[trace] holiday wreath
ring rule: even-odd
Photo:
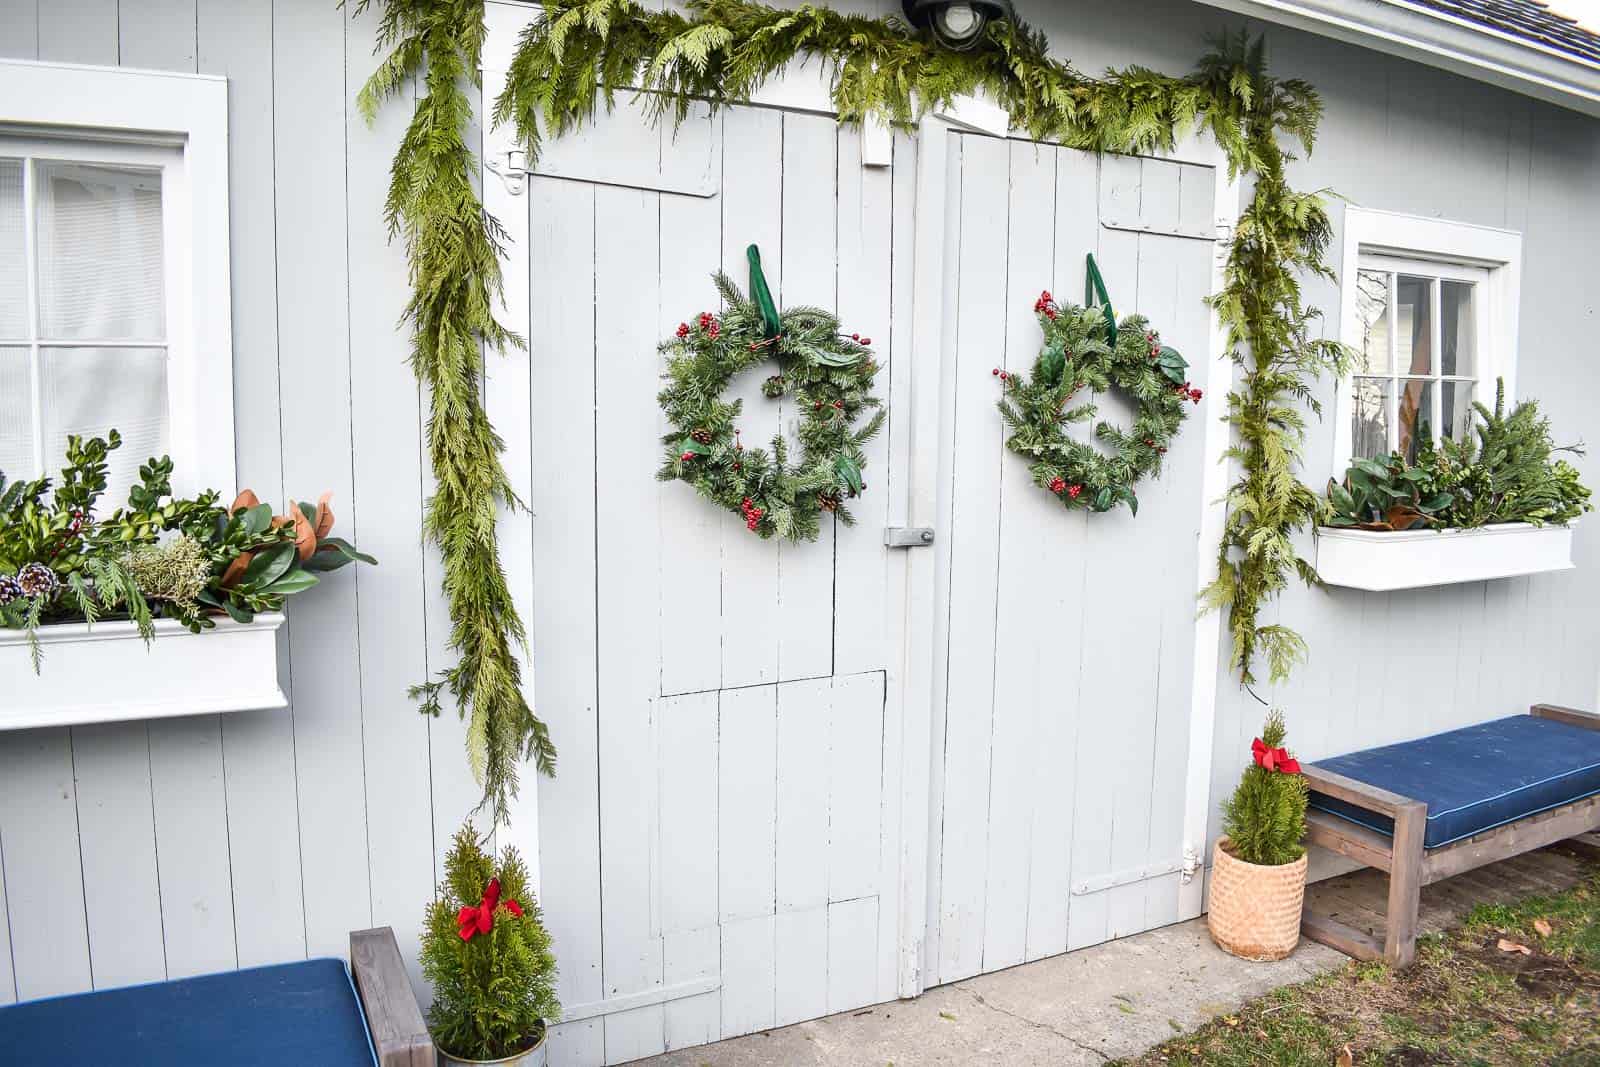
[[[1136,483],[1146,475],[1159,474],[1161,460],[1186,415],[1185,402],[1198,403],[1203,394],[1185,379],[1186,362],[1176,350],[1164,345],[1142,316],[1133,315],[1117,324],[1092,254],[1086,261],[1085,306],[1059,305],[1046,290],[1034,305],[1045,338],[1030,377],[994,369],[1005,391],[998,408],[1011,433],[1006,442],[1008,449],[1033,460],[1030,470],[1035,483],[1057,495],[1065,506],[1105,513],[1123,502],[1137,515]],[[1090,400],[1068,408],[1069,401],[1083,388],[1103,392],[1114,386],[1131,396],[1138,410],[1130,431],[1100,421],[1093,434],[1107,450],[1068,436],[1068,426],[1094,418],[1098,407]]]
[[[678,326],[675,336],[658,346],[668,357],[666,383],[658,399],[674,430],[663,437],[667,455],[657,477],[687,482],[704,496],[741,515],[748,529],[760,536],[812,541],[819,535],[822,512],[830,512],[849,525],[853,520],[843,500],[863,492],[864,444],[879,432],[884,418],[879,401],[869,392],[878,367],[871,354],[869,337],[841,335],[838,318],[816,307],[797,307],[778,313],[762,274],[757,246],[748,248],[751,292],[748,297],[722,272],[713,277],[726,306],[721,316],[705,311]],[[767,398],[795,397],[801,412],[798,434],[802,458],[791,465],[788,446],[781,432],[773,437],[770,450],[743,447],[736,424],[743,402],[722,397],[730,379],[752,365],[775,359],[779,372],[767,378],[761,391]],[[855,420],[867,409],[875,409],[865,426],[855,429]]]

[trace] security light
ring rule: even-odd
[[[911,24],[917,28],[930,30],[939,42],[952,50],[963,51],[974,47],[982,38],[985,29],[992,20],[1010,20],[1014,17],[1010,0],[902,0],[903,11]]]

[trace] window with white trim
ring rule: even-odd
[[[1413,461],[1424,442],[1463,438],[1471,431],[1474,401],[1492,404],[1498,378],[1512,390],[1516,360],[1516,326],[1521,247],[1520,234],[1473,225],[1352,208],[1347,208],[1341,338],[1354,352],[1353,362],[1339,393],[1334,461],[1336,478],[1353,458],[1383,457],[1394,451]]]
[[[10,481],[59,474],[69,436],[104,436],[114,427],[124,442],[111,456],[103,512],[122,505],[141,464],[153,456],[172,456],[174,492],[187,496],[210,487],[229,497],[235,488],[227,156],[227,83],[213,76],[0,59],[0,468]]]
[[[104,436],[114,428],[123,436],[123,447],[111,455],[106,502],[111,508],[123,502],[143,460],[170,452],[169,300],[174,296],[167,283],[168,235],[164,172],[180,159],[176,149],[96,144],[90,141],[0,138],[0,390],[8,400],[0,409],[0,468],[12,481],[55,473],[63,464],[68,436]]]

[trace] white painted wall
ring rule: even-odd
[[[379,213],[388,163],[406,115],[390,107],[371,131],[355,115],[352,96],[371,66],[373,18],[354,20],[325,0],[79,0],[45,5],[0,3],[0,53],[27,58],[196,70],[229,77],[235,411],[240,482],[273,499],[334,489],[341,529],[383,564],[345,572],[295,608],[284,650],[290,710],[0,736],[0,1001],[341,951],[349,928],[392,923],[408,950],[449,834],[476,802],[457,721],[418,718],[403,689],[446,661],[437,560],[417,534],[429,476],[419,444],[422,410],[396,322],[406,293],[403,254],[387,245]],[[608,474],[603,506],[526,529],[519,592],[533,599],[540,704],[556,726],[563,775],[538,790],[544,893],[558,936],[566,1001],[581,1005],[704,976],[716,925],[720,973],[755,968],[739,989],[774,987],[774,1000],[729,1005],[719,992],[573,1026],[573,1046],[610,1057],[777,1022],[779,895],[802,917],[819,907],[816,884],[762,864],[784,832],[816,832],[779,817],[785,700],[811,677],[863,677],[881,669],[870,644],[876,602],[848,606],[814,595],[824,550],[755,546],[675,485],[647,485],[655,428],[624,413],[648,410],[655,385],[650,346],[704,287],[705,266],[756,240],[777,249],[819,206],[799,199],[703,201],[535,180],[530,221],[533,321],[588,344],[582,357],[529,361],[528,412],[545,397],[597,397],[603,464],[583,449],[562,467],[534,435],[511,461],[536,501],[594,496],[597,471]],[[1582,257],[1599,242],[1600,130],[1594,121],[1447,75],[1290,31],[1271,31],[1273,67],[1317,84],[1329,107],[1315,158],[1294,168],[1300,187],[1329,185],[1365,205],[1521,229],[1526,243],[1518,387],[1543,401],[1562,436],[1600,439],[1586,371],[1596,300]],[[1311,757],[1506,713],[1535,700],[1592,702],[1600,523],[1579,529],[1576,572],[1405,594],[1291,591],[1272,612],[1310,640],[1313,660],[1280,692],[1298,749]],[[1018,858],[1050,921],[1021,927],[1021,955],[1040,955],[1089,918],[1096,938],[1163,921],[1160,908],[1113,923],[1059,905],[1061,869],[1039,862],[1038,836],[1103,809],[1147,812],[1152,846],[1104,865],[1163,854],[1183,773],[1160,764],[1128,790],[1066,789],[1056,769],[1079,768],[1088,751],[1048,732],[1064,720],[1021,720],[1004,682],[985,697],[979,676],[971,743],[1001,756],[1053,738],[1061,757],[1034,767],[1062,797],[1000,792],[1001,810],[1033,810],[1029,840],[1006,818],[983,855],[985,940],[977,967],[1017,956]],[[1022,5],[1085,71],[1135,62],[1183,72],[1226,18],[1182,0],[1137,0],[1110,8],[1084,3]],[[1068,674],[1095,740],[1159,752],[1191,712],[1190,685],[1159,682],[1106,646],[1121,672]],[[1036,627],[1084,649],[1101,618],[1132,628],[1120,605],[1156,597],[1161,619],[1180,624],[1179,582],[1125,589],[1111,547],[1079,562],[1095,579]],[[894,360],[933,359],[909,345],[910,272],[830,275],[823,251],[812,262],[772,256],[776,277],[837,286],[839,307],[857,320],[892,307]],[[790,141],[846,171],[850,138],[769,112],[736,117],[744,170],[780,167]],[[1241,767],[1261,709],[1219,671],[1212,805]],[[965,610],[944,620],[982,638],[978,656],[954,644],[960,669],[1028,679],[1028,645]],[[566,262],[599,263],[651,312],[616,316],[555,286],[594,284],[559,272]],[[642,596],[708,617],[716,594],[714,643],[681,627],[602,611],[619,596]],[[984,144],[999,156],[973,173],[1012,200],[1041,180],[1032,150]],[[1005,562],[1040,528],[1000,523],[985,533],[992,610],[1018,579]],[[894,992],[894,963],[837,1000],[798,985],[783,1019]],[[652,494],[656,534],[630,535],[617,520],[626,492]],[[912,231],[912,175],[893,170],[893,239]],[[617,647],[660,642],[660,674],[611,664]],[[881,222],[866,191],[837,185],[833,211]],[[976,475],[1003,498],[1020,462],[997,453]],[[981,379],[958,390],[967,417],[993,409],[986,356]],[[993,329],[1009,348],[1029,302],[1007,298]],[[832,254],[844,270],[861,251],[857,229],[836,222]],[[1067,522],[1042,552],[1070,553],[1100,535]],[[1332,426],[1314,428],[1308,467],[1331,468]],[[938,739],[929,769],[935,782],[966,773]],[[877,590],[865,557],[839,552],[857,590]],[[1199,484],[1179,452],[1158,494]],[[604,767],[628,760],[656,770],[646,781],[605,775]],[[723,615],[731,596],[785,608]],[[725,865],[714,879],[693,879],[714,846]],[[615,878],[621,901],[602,911],[600,879]],[[1057,290],[1073,293],[1062,255],[1051,252]],[[899,933],[879,912],[876,954]],[[1312,300],[1335,310],[1338,292],[1318,284]],[[972,968],[967,948],[950,956],[952,975]],[[882,746],[896,745],[896,716],[885,714]],[[1161,512],[1154,499],[1138,521],[1141,537]],[[1087,218],[1056,208],[1057,231]],[[725,760],[735,744],[768,761]],[[1171,318],[1184,318],[1186,293],[1173,290]],[[1039,233],[1011,232],[1023,257]],[[1122,718],[1135,694],[1150,717]],[[714,541],[716,559],[688,550]]]

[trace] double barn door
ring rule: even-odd
[[[626,112],[551,151],[533,176],[485,174],[487,204],[510,224],[510,314],[531,342],[528,360],[490,368],[490,410],[509,439],[513,477],[525,477],[533,519],[507,536],[508,569],[531,590],[534,694],[561,752],[558,777],[537,783],[540,897],[557,948],[566,1021],[553,1032],[553,1063],[613,1063],[888,1000],[898,994],[1176,920],[1193,642],[1200,457],[1195,418],[1162,479],[1144,488],[1140,516],[1064,514],[1003,449],[991,368],[1030,366],[1039,338],[1030,308],[1040,289],[1081,292],[1083,253],[1096,251],[1121,312],[1145,311],[1180,350],[1205,351],[1211,242],[1195,238],[1210,223],[1212,169],[1152,160],[1105,158],[983,135],[943,133],[944,201],[944,354],[912,343],[918,139],[896,134],[889,165],[863,165],[861,135],[824,114],[741,106],[656,135]],[[778,303],[828,306],[881,353],[888,429],[872,446],[855,527],[827,526],[815,544],[762,542],[680,482],[660,483],[659,341],[696,312],[718,308],[709,274],[721,267],[744,285],[745,246],[758,243]],[[913,447],[940,450],[937,534],[934,548],[886,548],[884,529],[903,521]],[[747,442],[793,430],[794,411],[760,396],[760,372],[735,382]],[[938,433],[913,435],[911,380],[941,394]]]

